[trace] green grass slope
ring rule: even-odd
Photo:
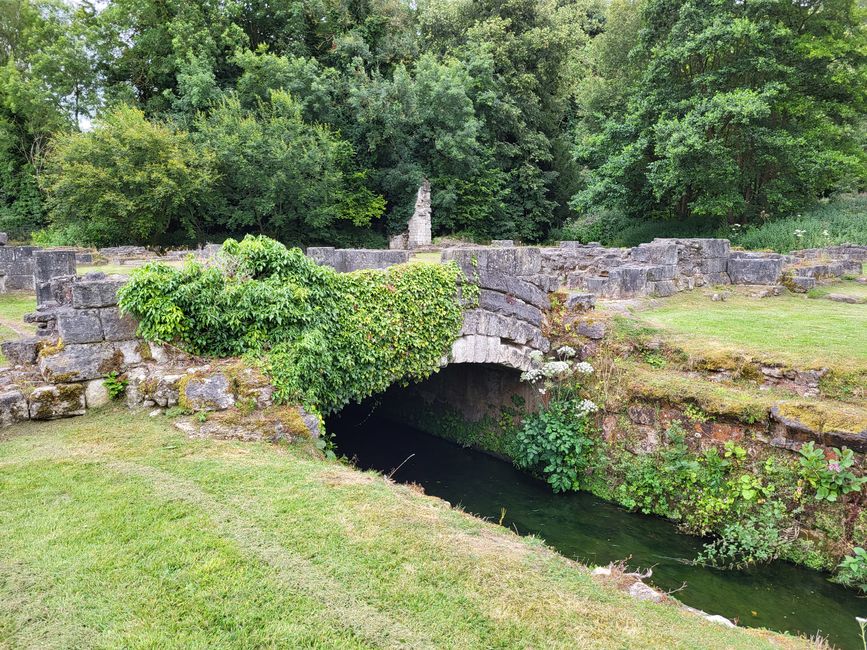
[[[754,630],[730,629],[709,623],[674,606],[635,602],[611,586],[596,582],[585,569],[545,548],[536,540],[523,538],[376,475],[319,459],[303,448],[187,439],[163,416],[151,418],[111,409],[74,420],[17,426],[0,432],[0,647],[179,648],[313,647],[318,648],[781,648],[807,647],[806,642]]]

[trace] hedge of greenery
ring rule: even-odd
[[[298,249],[290,249],[266,237],[247,236],[243,241],[226,241],[214,265],[190,261],[180,270],[161,264],[149,264],[135,270],[119,294],[120,308],[140,320],[139,334],[150,341],[175,343],[191,353],[222,357],[244,355],[261,358],[275,386],[275,396],[279,402],[299,402],[324,414],[385,389],[393,383],[424,379],[439,368],[440,362],[460,332],[464,307],[474,300],[472,284],[457,290],[464,280],[457,265],[407,264],[380,271],[360,271],[343,275],[313,262]]]

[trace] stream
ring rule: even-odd
[[[328,421],[328,429],[335,433],[339,454],[355,459],[359,467],[393,474],[394,481],[419,483],[428,494],[440,497],[476,515],[498,522],[505,507],[504,525],[522,534],[536,534],[563,555],[590,565],[603,565],[628,558],[630,568],[653,568],[651,584],[666,591],[679,590],[673,595],[687,605],[736,620],[738,624],[811,635],[818,632],[842,650],[858,650],[862,648],[856,616],[867,616],[867,601],[855,592],[829,582],[825,574],[780,561],[745,571],[724,571],[690,564],[703,545],[700,539],[679,533],[670,521],[630,512],[587,493],[554,494],[547,485],[517,470],[510,464],[481,452],[465,448],[407,426],[348,408]]]

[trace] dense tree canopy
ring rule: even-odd
[[[864,114],[867,42],[862,12],[855,0],[417,0],[109,0],[99,3],[64,0],[8,0],[0,5],[0,227],[21,238],[46,225],[59,241],[99,244],[127,239],[164,245],[261,232],[291,243],[378,244],[405,227],[419,182],[431,180],[434,233],[540,241],[570,218],[606,210],[623,218],[711,219],[739,223],[788,215],[822,196],[867,186]]]

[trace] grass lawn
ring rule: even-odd
[[[753,298],[739,291],[724,301],[714,302],[700,289],[654,302],[649,309],[636,311],[635,317],[647,325],[663,329],[668,339],[689,353],[703,355],[715,351],[752,354],[769,361],[776,361],[799,367],[829,367],[859,371],[867,369],[867,306],[809,299],[805,296],[791,294],[768,298]]]
[[[824,285],[813,288],[808,293],[809,298],[822,298],[830,294],[840,294],[857,297],[867,301],[867,284],[858,282],[853,280],[847,280],[828,285]]]
[[[34,311],[36,307],[35,295],[30,293],[15,293],[0,294],[0,342],[19,338],[22,335],[32,334],[35,330],[34,326],[23,322],[23,316],[27,313]],[[0,365],[6,365],[6,357],[0,352]]]
[[[80,275],[90,272],[102,272],[108,274],[115,274],[128,275],[134,269],[144,264],[144,262],[136,262],[128,264],[113,264],[91,265],[79,265],[76,272]],[[165,264],[178,268],[183,266],[184,261],[166,261]]]
[[[596,582],[586,570],[529,539],[451,508],[444,502],[337,463],[320,460],[302,447],[186,439],[164,415],[153,418],[110,409],[76,419],[12,427],[0,435],[0,647],[307,648],[435,647],[440,648],[782,648],[808,647],[807,642],[754,630],[723,628],[672,606],[636,602],[610,586]]]

